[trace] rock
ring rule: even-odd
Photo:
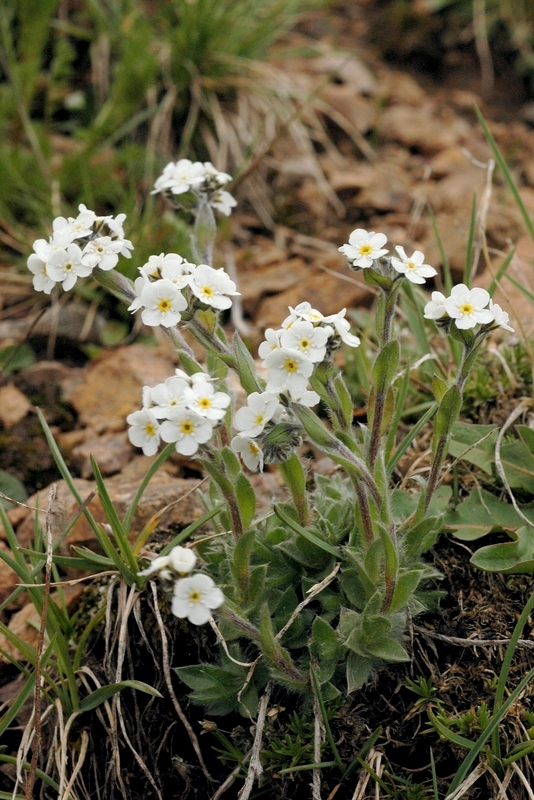
[[[329,84],[322,89],[320,96],[329,107],[327,114],[343,129],[345,120],[353,128],[361,134],[366,134],[374,127],[377,115],[375,105],[368,100],[363,98],[357,89],[349,85]]]
[[[204,513],[205,509],[195,491],[199,481],[195,479],[176,478],[161,470],[151,480],[139,504],[132,523],[129,539],[133,540],[151,518],[173,504],[158,523],[158,531],[167,531],[171,528],[184,528]],[[64,480],[57,483],[57,498],[52,523],[54,541],[59,541],[58,553],[72,556],[71,545],[94,547],[97,543],[91,527],[82,513],[78,518],[64,541],[61,541],[65,525],[80,509]],[[120,474],[106,479],[106,488],[120,519],[124,516],[140,484],[140,478],[126,478]],[[22,547],[28,547],[34,538],[34,513],[27,510],[27,515],[17,529],[17,538]],[[77,478],[74,482],[81,497],[85,502],[96,491],[95,482]],[[90,499],[87,507],[97,522],[103,524],[107,521],[97,494]],[[47,509],[49,489],[44,489],[28,500],[27,505]],[[46,516],[44,510],[39,512],[40,524],[45,527]],[[146,458],[143,476],[151,463]]]
[[[409,107],[404,104],[394,105],[385,109],[377,124],[379,134],[383,141],[397,141],[406,147],[412,148],[426,155],[433,155],[445,149],[453,147],[467,139],[470,131],[469,124],[445,107],[441,109],[439,115],[434,105],[428,102],[418,107]]]
[[[91,455],[96,461],[101,473],[105,477],[121,472],[133,455],[134,449],[130,443],[126,432],[114,434],[105,434],[99,437],[95,435],[74,447],[71,453],[71,462],[79,471],[82,478],[88,479],[92,477],[93,472],[91,462]]]
[[[269,265],[259,269],[250,270],[239,275],[239,288],[244,309],[246,313],[253,314],[261,300],[266,295],[278,294],[305,280],[309,273],[309,267],[302,258],[292,258],[279,263]]]
[[[0,422],[6,430],[10,429],[16,424],[21,421],[32,408],[31,404],[23,393],[11,383],[0,387]]]
[[[346,265],[346,260],[337,253],[331,256],[325,255],[321,262],[330,269],[339,273],[339,277],[310,267],[307,279],[274,297],[268,297],[261,302],[257,314],[257,324],[263,329],[270,327],[277,329],[287,314],[288,306],[295,306],[304,301],[308,301],[325,315],[335,314],[344,307],[350,308],[367,304],[372,296],[368,288],[356,274],[351,272]]]
[[[33,603],[29,603],[12,616],[8,624],[9,630],[32,648],[36,648],[38,644],[40,621],[40,616]],[[61,594],[54,592],[50,594],[50,602],[54,602],[58,605],[65,603],[67,609],[71,609],[84,591],[83,585],[79,584],[75,586],[63,586]],[[0,633],[0,650],[16,659],[21,659],[21,652],[5,635]],[[0,652],[0,663],[10,663],[8,658]]]
[[[0,604],[13,592],[20,580],[19,576],[17,574],[7,563],[7,562],[0,558]],[[12,555],[11,551],[3,541],[0,541],[0,550],[8,555]]]
[[[77,342],[82,341],[99,341],[100,334],[105,326],[106,322],[105,318],[99,314],[95,314],[91,324],[87,326],[87,308],[81,304],[67,303],[60,306],[56,305],[46,309],[44,313],[38,312],[28,314],[22,319],[7,320],[0,322],[0,339],[14,339],[20,342],[37,336],[48,337],[52,332],[56,338]]]
[[[124,430],[126,426],[126,416],[141,407],[141,395],[143,385],[154,386],[172,375],[175,367],[170,354],[162,354],[157,350],[144,345],[137,344],[107,352],[86,367],[84,382],[72,389],[67,398],[79,414],[80,422],[98,432]]]

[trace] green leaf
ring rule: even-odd
[[[440,403],[449,387],[446,382],[442,380],[438,375],[434,375],[432,383],[432,387],[434,396],[437,402]]]
[[[316,616],[312,625],[312,634],[313,640],[310,646],[311,652],[317,657],[318,665],[316,670],[318,679],[320,683],[324,683],[330,680],[335,670],[341,649],[337,633],[323,617]]]
[[[443,526],[452,531],[456,538],[466,541],[478,539],[495,529],[503,528],[508,530],[520,528],[524,525],[524,521],[511,504],[504,502],[494,495],[485,490],[476,488],[465,500],[458,504],[455,510],[447,510],[443,518]],[[534,522],[534,504],[520,506],[522,512]]]
[[[472,556],[471,563],[483,570],[491,572],[499,572],[505,574],[534,573],[534,529],[528,526],[520,527],[513,535],[514,541],[510,542],[491,545],[481,548]]]
[[[423,570],[408,570],[398,576],[395,589],[393,595],[389,609],[390,613],[397,610],[404,609],[408,600],[416,590],[423,575]]]
[[[342,413],[345,424],[348,428],[352,425],[354,409],[353,405],[353,401],[344,379],[340,372],[333,380],[334,387],[339,403],[339,407]]]
[[[522,489],[530,494],[534,495],[534,457],[523,441],[517,441],[505,444],[501,448],[500,455],[503,468],[507,479],[511,487]]]
[[[21,502],[25,502],[28,496],[28,495],[24,486],[20,480],[3,470],[0,470],[0,492],[15,501]],[[15,505],[15,502],[11,502],[3,497],[0,497],[0,502],[6,511]]]
[[[254,489],[248,478],[241,472],[237,478],[235,485],[235,493],[243,526],[246,530],[254,518],[256,506],[256,497]]]
[[[238,539],[234,548],[232,562],[233,572],[241,593],[244,603],[248,598],[248,582],[250,559],[255,539],[255,529],[251,528]]]
[[[374,364],[372,371],[372,379],[377,393],[383,393],[393,380],[397,372],[400,355],[400,348],[398,340],[394,339],[386,344],[379,353]]]
[[[440,438],[448,436],[451,430],[453,425],[456,421],[461,408],[462,398],[457,386],[452,385],[445,393],[442,399],[437,412],[434,424],[434,444]]]
[[[87,711],[92,710],[110,698],[110,697],[126,688],[134,689],[156,697],[163,697],[160,692],[153,687],[141,681],[135,680],[125,680],[120,682],[101,687],[80,701],[80,711]]]
[[[289,527],[296,533],[300,535],[308,541],[336,558],[336,560],[340,560],[340,554],[338,550],[322,539],[313,534],[282,511],[282,509],[277,504],[274,508],[275,513],[281,521],[285,523]]]
[[[492,467],[494,460],[495,443],[498,435],[497,425],[482,425],[457,422],[453,426],[449,443],[449,453],[454,457],[473,463],[489,475],[492,475]]]
[[[368,651],[374,656],[388,662],[400,662],[409,661],[410,657],[408,653],[400,643],[390,637],[377,637],[372,642],[367,643]]]
[[[349,694],[359,689],[363,686],[370,676],[373,668],[373,660],[352,652],[347,657],[346,673],[347,685],[347,691]]]
[[[259,379],[256,372],[255,362],[247,348],[238,333],[235,331],[233,341],[233,351],[235,362],[241,385],[248,394],[261,391],[261,387]]]

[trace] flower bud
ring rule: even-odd
[[[179,546],[175,546],[169,553],[169,564],[175,572],[181,575],[188,574],[194,569],[197,559],[196,555],[192,549]]]

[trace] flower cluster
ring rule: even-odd
[[[388,254],[388,250],[383,248],[388,238],[382,233],[368,232],[364,229],[358,228],[349,235],[349,243],[340,247],[339,251],[345,254],[353,269],[359,269],[378,268],[380,259]],[[413,283],[423,284],[427,278],[435,276],[438,272],[431,266],[424,263],[424,255],[421,251],[417,250],[409,257],[403,247],[396,246],[397,257],[388,257],[386,267],[391,267],[398,275],[403,275]]]
[[[179,618],[186,618],[192,623],[198,625],[205,624],[212,617],[212,610],[219,608],[224,603],[224,595],[209,576],[201,573],[183,577],[192,572],[196,564],[197,558],[192,549],[176,545],[167,556],[160,556],[155,558],[146,569],[142,570],[138,575],[149,576],[156,573],[167,582],[174,581],[172,608],[172,613]]]
[[[513,328],[508,324],[509,316],[500,306],[492,301],[489,294],[485,289],[477,287],[470,290],[465,284],[458,284],[452,288],[450,297],[446,297],[440,291],[434,291],[429,302],[425,305],[424,312],[425,318],[448,324],[453,320],[458,329],[465,330],[474,328],[477,324],[486,325],[494,325],[513,332]]]
[[[310,302],[303,302],[294,309],[290,307],[290,314],[282,323],[282,327],[277,331],[270,329],[265,330],[265,341],[260,344],[258,352],[263,361],[262,365],[268,369],[268,383],[265,391],[278,394],[286,390],[292,399],[309,406],[317,404],[319,398],[315,392],[307,391],[308,380],[313,373],[314,365],[320,363],[330,357],[333,351],[339,348],[341,341],[352,347],[358,347],[361,339],[350,333],[350,324],[345,318],[346,308],[334,315],[325,316],[319,311],[311,307]]]
[[[134,282],[136,298],[128,308],[132,312],[142,309],[142,320],[145,325],[152,326],[174,327],[181,320],[181,313],[197,301],[204,305],[219,310],[228,309],[232,304],[231,297],[237,295],[236,285],[222,268],[216,269],[205,264],[196,265],[186,261],[175,253],[163,254],[151,256],[146,264],[139,268],[140,275]]]
[[[279,330],[269,329],[265,330],[265,341],[260,344],[258,352],[264,366],[267,370],[267,384],[263,393],[254,392],[248,397],[247,406],[238,410],[233,421],[238,434],[232,439],[231,446],[241,457],[246,466],[252,471],[263,470],[264,463],[284,462],[301,442],[300,430],[278,398],[287,393],[291,399],[309,407],[316,405],[320,399],[317,393],[308,389],[308,382],[316,365],[329,359],[342,342],[352,347],[359,347],[360,339],[350,332],[350,324],[345,318],[346,308],[334,315],[325,316],[308,302],[303,302],[294,309],[290,307],[290,313]]]
[[[231,176],[216,169],[211,162],[192,162],[188,159],[182,159],[177,162],[168,163],[156,181],[152,194],[163,193],[175,201],[178,195],[193,194],[198,200],[202,197],[206,198],[211,207],[228,216],[237,203],[233,196],[223,188],[231,180]]]
[[[133,245],[125,236],[123,226],[126,215],[120,214],[116,216],[97,216],[95,212],[80,204],[78,217],[57,217],[53,222],[53,233],[49,240],[39,239],[35,241],[33,247],[34,253],[29,256],[27,263],[29,269],[33,274],[33,285],[35,290],[50,294],[56,283],[61,283],[64,290],[70,290],[75,284],[78,278],[89,276],[96,267],[107,272],[116,266],[120,255],[130,258]]]
[[[216,391],[209,376],[200,372],[190,377],[181,370],[177,369],[172,377],[154,387],[143,387],[143,408],[128,415],[127,421],[130,426],[128,433],[131,444],[142,448],[144,455],[150,456],[155,454],[161,441],[175,444],[176,451],[180,454],[190,456],[196,453],[200,445],[204,444],[211,439],[214,428],[224,416],[230,403],[230,396],[224,392]]]

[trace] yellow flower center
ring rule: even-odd
[[[301,349],[308,349],[311,345],[311,343],[309,339],[305,338],[301,340],[300,345]]]
[[[459,310],[460,310],[462,314],[466,315],[470,315],[474,312],[474,308],[470,303],[466,302],[461,305]]]
[[[298,364],[296,360],[291,358],[286,359],[286,360],[284,365],[287,372],[293,373],[297,372],[298,368]]]
[[[155,427],[153,423],[148,422],[145,426],[145,430],[147,435],[151,437],[155,435],[156,431]]]
[[[183,434],[188,435],[192,434],[194,430],[194,424],[189,420],[184,420],[181,424],[180,428]]]
[[[204,409],[209,409],[211,406],[211,402],[209,398],[208,397],[204,397],[199,400],[199,406]]]
[[[214,292],[211,286],[206,285],[202,287],[202,292],[205,296],[209,297],[213,297],[214,296]]]
[[[64,264],[64,269],[67,273],[68,272],[72,271],[73,267],[73,263],[69,261]]]
[[[163,313],[167,312],[172,309],[171,302],[168,298],[161,298],[158,302],[158,310]]]
[[[260,449],[255,443],[251,442],[249,444],[249,448],[251,452],[254,456],[258,455],[260,451]]]
[[[369,244],[365,244],[361,246],[359,251],[361,256],[370,256],[372,252],[372,246]]]
[[[196,603],[200,602],[202,598],[202,593],[198,590],[194,589],[190,591],[189,596],[189,601],[192,603]]]
[[[408,270],[415,270],[416,268],[416,264],[412,260],[408,260],[405,265],[407,271]]]
[[[259,413],[255,419],[256,426],[257,425],[262,425],[265,418],[265,415],[261,413],[260,414]]]

